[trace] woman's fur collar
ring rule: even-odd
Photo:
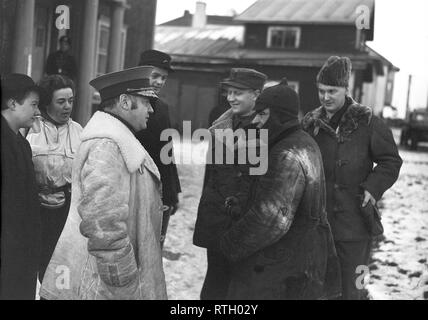
[[[364,106],[356,102],[350,97],[347,99],[351,99],[351,103],[341,119],[338,127],[336,131],[327,123],[329,122],[325,110],[322,106],[310,112],[303,118],[302,123],[304,130],[315,136],[316,136],[321,128],[331,135],[340,139],[348,136],[359,127],[360,124],[370,125],[369,124],[373,115],[373,112],[371,108]]]
[[[107,113],[98,111],[92,117],[83,130],[81,137],[82,142],[87,140],[96,139],[101,139],[105,138],[113,140],[118,146],[129,172],[133,173],[139,169],[143,165],[160,179],[159,171],[153,160],[131,131],[120,121]]]

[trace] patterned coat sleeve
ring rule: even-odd
[[[82,193],[78,208],[78,212],[82,219],[80,230],[83,235],[88,238],[88,252],[96,258],[98,271],[102,280],[108,285],[116,287],[121,287],[129,284],[137,279],[138,270],[133,248],[128,233],[126,222],[129,214],[130,176],[117,145],[110,140],[105,139],[95,144],[90,152],[81,172]]]
[[[294,155],[289,152],[283,154],[271,152],[269,155],[269,164],[267,173],[260,177],[255,188],[254,198],[254,202],[247,213],[230,228],[223,236],[220,242],[220,249],[226,257],[233,261],[237,261],[243,259],[264,248],[276,242],[287,233],[293,221],[295,213],[302,197],[305,185],[305,176],[302,168],[299,162]]]

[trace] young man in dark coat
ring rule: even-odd
[[[231,222],[232,218],[226,204],[226,200],[233,196],[242,203],[248,195],[248,174],[243,176],[237,165],[238,161],[235,157],[238,152],[234,153],[234,163],[226,163],[226,149],[235,150],[235,145],[229,146],[223,141],[216,142],[212,141],[207,159],[209,162],[206,167],[204,183],[198,210],[193,239],[193,244],[207,249],[207,259],[208,267],[201,294],[201,300],[220,300],[226,298],[231,270],[229,261],[218,249],[219,236],[224,232]],[[260,93],[267,78],[265,74],[252,69],[240,68],[232,68],[230,76],[220,84],[227,89],[227,98],[230,108],[216,120],[209,129],[214,141],[216,131],[224,132],[228,130],[235,132],[251,128],[251,122],[256,114],[254,110],[255,102]],[[223,156],[222,163],[214,160],[221,151]]]
[[[27,300],[34,300],[36,296],[37,275],[39,263],[40,239],[40,225],[39,206],[35,176],[32,158],[32,152],[29,144],[18,130],[22,128],[30,128],[34,123],[36,116],[41,114],[38,108],[40,91],[31,78],[22,74],[11,74],[1,78],[2,99],[1,104],[1,177],[2,181],[1,192],[1,251],[0,274],[0,299]]]
[[[164,220],[162,228],[163,240],[164,239],[170,215],[174,215],[177,209],[179,200],[178,195],[181,191],[181,188],[176,165],[173,163],[167,164],[163,164],[161,160],[160,154],[163,147],[173,141],[161,141],[160,137],[163,130],[171,128],[169,112],[169,106],[159,98],[154,105],[154,114],[151,115],[148,121],[147,129],[137,133],[136,137],[148,152],[155,162],[159,170],[161,176],[163,196],[162,197],[163,203],[169,208],[164,211]],[[139,66],[152,66],[153,70],[150,79],[150,84],[158,95],[164,86],[167,80],[169,73],[173,71],[171,67],[171,57],[167,54],[163,52],[155,50],[148,50],[141,53]]]
[[[239,219],[233,221],[230,228],[220,237],[219,249],[234,264],[227,299],[261,299],[278,300],[325,299],[333,296],[339,292],[338,273],[338,263],[330,227],[327,218],[325,199],[325,184],[321,154],[314,140],[301,129],[298,119],[299,102],[297,93],[288,86],[281,84],[264,90],[257,100],[255,109],[257,114],[253,121],[259,128],[268,130],[268,157],[263,160],[268,162],[267,172],[263,175],[252,177],[248,202]]]
[[[319,98],[322,105],[305,116],[303,120],[304,129],[313,136],[320,148],[323,158],[327,189],[327,206],[328,218],[331,225],[341,266],[342,280],[342,299],[364,299],[364,291],[357,287],[356,278],[362,274],[356,272],[359,265],[368,265],[371,248],[371,235],[368,230],[363,219],[362,208],[368,208],[376,205],[385,191],[391,187],[397,179],[402,162],[390,129],[377,117],[373,115],[372,109],[355,102],[349,95],[349,80],[351,72],[351,61],[346,57],[331,56],[326,62],[318,74],[317,79]]]

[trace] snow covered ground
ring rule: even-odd
[[[423,291],[428,291],[428,285],[423,285],[428,276],[428,146],[421,146],[419,151],[400,150],[400,154],[404,160],[399,179],[393,187],[386,192],[380,204],[385,232],[383,237],[376,242],[367,283],[367,289],[373,299],[423,299]],[[169,299],[198,299],[206,270],[206,261],[205,250],[192,245],[192,239],[197,208],[200,196],[204,172],[203,160],[206,143],[195,144],[185,143],[175,147],[175,155],[177,160],[183,155],[193,154],[193,158],[197,164],[190,164],[178,165],[179,173],[183,192],[180,196],[180,208],[175,215],[171,218],[163,254],[168,293]]]
[[[384,235],[375,248],[373,254],[373,260],[370,266],[370,278],[367,288],[374,299],[423,299],[423,291],[428,292],[428,162],[428,149],[427,145],[419,147],[419,151],[411,151],[400,149],[400,154],[404,161],[398,180],[392,188],[385,193],[383,199],[380,203],[381,211],[383,216],[382,220],[385,230]]]

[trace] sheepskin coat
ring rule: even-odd
[[[39,296],[50,299],[167,299],[166,286],[162,263],[160,237],[162,217],[161,184],[158,170],[152,159],[128,128],[119,120],[105,112],[96,112],[82,132],[81,143],[73,163],[72,182],[72,198],[69,216],[45,275]]]

